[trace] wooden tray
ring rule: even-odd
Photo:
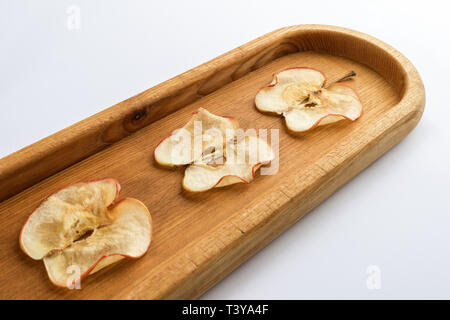
[[[425,104],[424,88],[416,69],[404,56],[388,45],[370,36],[342,28],[317,25],[302,25],[280,29],[246,44],[4,158],[0,162],[0,254],[0,299],[48,299],[196,298],[260,249],[407,135],[419,121]],[[59,289],[48,281],[42,261],[34,261],[20,251],[18,243],[19,230],[32,210],[49,194],[69,184],[104,177],[115,177],[122,183],[123,195],[138,198],[148,206],[154,220],[154,237],[149,252],[139,260],[125,260],[83,280],[82,290]],[[184,124],[199,106],[219,115],[231,115],[237,118],[243,128],[280,128],[280,170],[276,176],[261,176],[249,185],[240,184],[200,194],[189,194],[181,189],[183,169],[169,170],[156,167],[153,158],[153,150],[160,140]],[[288,134],[280,117],[261,114],[254,108],[254,97],[259,88],[270,81],[274,72],[293,66],[308,66],[322,70],[331,81],[353,69],[359,74],[352,84],[360,95],[364,106],[363,117],[352,123],[344,122],[322,127],[299,137]]]

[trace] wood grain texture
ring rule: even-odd
[[[304,25],[277,30],[136,96],[5,158],[0,161],[0,195],[3,199],[12,196],[0,204],[0,292],[0,298],[7,299],[96,299],[196,298],[402,139],[412,130],[421,117],[425,102],[423,85],[417,72],[410,62],[393,48],[372,37],[350,30],[330,26]],[[83,290],[56,289],[47,278],[42,262],[32,260],[20,251],[18,244],[19,230],[27,217],[42,199],[60,188],[79,181],[113,176],[121,182],[123,189],[122,195],[138,198],[148,206],[154,221],[154,237],[149,252],[139,260],[121,262],[87,278],[82,284]],[[169,170],[157,167],[151,154],[159,141],[184,124],[198,107],[203,107],[216,114],[234,116],[244,128],[276,128],[280,130],[280,169],[278,175],[257,177],[250,185],[241,184],[192,195],[181,188],[183,169]],[[354,69],[359,76],[351,84],[360,94],[364,107],[362,118],[352,123],[342,122],[318,128],[307,134],[295,136],[287,132],[281,118],[259,113],[254,106],[254,97],[259,88],[270,81],[273,73],[293,66],[307,66],[322,70],[331,81]]]

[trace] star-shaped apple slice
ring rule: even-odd
[[[187,165],[182,186],[188,191],[195,192],[206,191],[216,187],[220,187],[241,182],[250,183],[253,179],[260,166],[271,161],[274,157],[271,147],[264,141],[254,136],[244,136],[239,140],[240,132],[238,123],[234,118],[216,116],[201,107],[192,117],[186,125],[164,140],[155,148],[154,155],[157,163],[169,166]]]
[[[124,258],[138,258],[145,254],[150,244],[152,227],[151,217],[145,205],[141,202],[132,198],[126,198],[116,202],[120,189],[120,184],[114,179],[103,179],[95,181],[79,183],[58,191],[46,199],[30,216],[23,227],[20,236],[20,245],[23,251],[32,258],[38,260],[43,260],[50,279],[56,286],[66,286],[74,284],[70,279],[71,273],[70,268],[74,267],[78,269],[80,277],[76,282],[93,273],[107,266]]]
[[[302,132],[310,130],[318,126],[327,124],[346,119],[353,121],[360,117],[362,110],[362,104],[356,92],[349,86],[341,82],[348,80],[357,74],[353,72],[347,75],[336,82],[326,85],[326,79],[323,73],[314,68],[291,68],[275,74],[271,83],[260,89],[255,98],[255,104],[258,110],[284,115],[287,127],[292,131],[297,132]]]

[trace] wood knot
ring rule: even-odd
[[[142,108],[134,111],[124,118],[123,123],[123,128],[127,131],[125,132],[131,133],[136,131],[147,125],[149,122],[149,118],[150,118],[148,113],[147,106]]]
[[[147,117],[147,113],[146,109],[142,109],[137,111],[132,115],[131,120],[134,122],[138,122],[142,120]]]

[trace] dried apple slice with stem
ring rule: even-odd
[[[49,197],[32,213],[23,227],[19,239],[22,250],[33,259],[39,260],[43,259],[50,279],[55,285],[62,286],[70,285],[67,281],[71,275],[68,271],[69,266],[79,267],[80,279],[124,258],[138,258],[146,252],[150,244],[152,227],[151,217],[145,205],[136,199],[128,198],[115,202],[121,189],[119,183],[114,179],[103,179],[94,181],[75,184],[59,191]]]
[[[353,121],[360,117],[362,110],[362,104],[356,92],[349,86],[343,83],[357,75],[353,71],[336,81],[327,85],[325,75],[321,72],[311,68],[300,67],[288,69],[274,75],[272,82],[260,90],[255,97],[255,104],[258,110],[284,115],[287,127],[292,131],[297,132],[304,132],[312,129],[318,126],[327,124],[346,119]]]
[[[185,171],[185,175],[183,181],[183,188],[192,192],[200,192],[207,191],[216,187],[222,187],[237,183],[249,183],[254,179],[256,171],[263,165],[268,163],[273,160],[274,154],[270,146],[263,140],[255,136],[247,136],[236,144],[229,144],[224,155],[217,156],[225,158],[224,164],[216,165],[209,162],[199,163],[189,166]]]
[[[227,130],[232,137],[234,130],[239,127],[238,121],[231,117],[223,117],[215,115],[200,107],[193,115],[187,124],[182,128],[177,130],[171,135],[163,140],[156,148],[154,152],[154,158],[158,164],[171,167],[185,165],[198,161],[204,155],[212,150],[221,149],[225,143],[224,140]],[[201,141],[201,150],[195,150],[194,146],[196,141]]]

